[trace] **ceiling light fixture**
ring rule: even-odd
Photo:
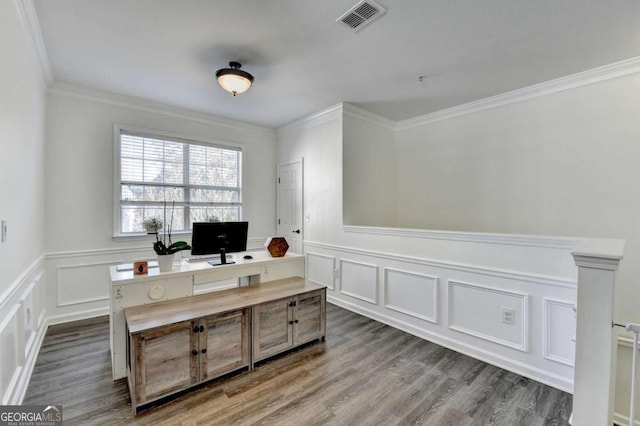
[[[233,61],[229,63],[229,68],[224,68],[217,71],[216,74],[217,79],[221,87],[235,96],[248,90],[251,86],[255,78],[249,73],[240,69],[242,64]]]

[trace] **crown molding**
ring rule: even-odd
[[[539,97],[589,85],[600,82],[610,80],[640,72],[640,56],[629,59],[545,82],[493,96],[410,119],[397,122],[396,129],[403,130],[427,124],[445,120],[525,101]]]
[[[54,94],[73,97],[121,107],[130,108],[138,110],[201,123],[223,127],[231,128],[237,130],[249,131],[273,137],[275,137],[275,130],[268,127],[230,119],[158,102],[93,88],[60,81],[55,81],[48,89],[49,94]]]
[[[313,127],[329,122],[341,117],[345,104],[341,102],[316,113],[306,116],[277,128],[277,134],[285,133],[296,128]]]
[[[24,29],[29,35],[29,39],[37,56],[44,81],[46,85],[50,85],[53,81],[53,76],[49,60],[44,43],[38,18],[32,0],[14,0],[15,5],[22,25]]]
[[[397,126],[395,121],[389,119],[380,115],[371,112],[361,108],[348,103],[344,103],[343,108],[344,114],[354,117],[375,125],[381,126],[390,130],[395,131]]]

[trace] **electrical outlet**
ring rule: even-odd
[[[515,323],[515,309],[511,308],[502,307],[502,322],[509,325],[514,325]]]
[[[0,230],[1,238],[1,242],[6,242],[7,238],[7,222],[6,220],[2,220],[0,224]]]

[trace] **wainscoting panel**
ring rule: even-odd
[[[528,344],[527,334],[528,326],[528,299],[527,295],[469,283],[448,281],[449,314],[448,321],[450,329],[464,333],[505,346],[526,352]],[[506,323],[502,318],[508,311],[513,319],[511,323]]]
[[[384,268],[384,306],[389,309],[423,320],[433,323],[438,323],[438,277],[390,268]]]
[[[40,294],[41,290],[39,284],[42,279],[42,272],[28,287],[20,299],[20,303],[23,316],[23,328],[24,334],[23,338],[24,346],[24,353],[29,353],[36,339],[36,335],[42,319],[42,307],[40,299]]]
[[[574,344],[567,341],[575,330],[575,321],[566,321],[576,297],[576,278],[538,273],[536,269],[517,270],[501,269],[480,264],[463,264],[439,259],[421,258],[418,251],[414,256],[309,241],[305,241],[308,277],[321,276],[321,271],[308,272],[322,265],[326,280],[331,276],[331,258],[335,260],[340,279],[335,279],[335,289],[328,288],[327,295],[329,302],[374,319],[454,350],[568,392],[572,392],[574,368],[567,358],[574,350]],[[570,248],[563,252],[561,247],[541,247],[525,242],[523,246],[514,241],[505,247],[505,255],[537,257],[541,251],[547,256],[561,256],[571,263]],[[473,250],[479,251],[478,258],[484,256],[484,243],[475,240]],[[550,304],[545,309],[545,299],[558,301],[567,305]],[[466,250],[470,250],[467,242],[452,242]],[[548,342],[545,330],[552,330]],[[503,311],[512,316],[503,320]],[[376,285],[379,279],[382,283],[381,289]],[[379,238],[393,238],[386,234]]]
[[[24,364],[23,336],[21,317],[21,306],[17,303],[9,312],[8,316],[0,324],[0,347],[3,349],[0,353],[0,385],[3,390],[2,401],[3,405],[9,404],[12,392],[17,382]]]
[[[341,259],[340,264],[340,293],[372,304],[377,304],[378,280],[378,268],[376,265],[350,260]]]
[[[544,298],[544,334],[543,336],[544,358],[567,365],[574,366],[576,318],[574,310],[574,304],[570,302],[552,299],[548,298]]]
[[[310,281],[320,285],[324,285],[329,289],[334,290],[334,281],[335,257],[310,252],[306,252],[306,278]]]
[[[60,266],[57,269],[57,305],[62,306],[75,305],[98,301],[109,300],[110,292],[109,286],[110,280],[108,266],[112,265],[119,262],[102,261],[89,263]]]
[[[8,405],[20,404],[24,396],[47,326],[45,318],[44,300],[45,296],[44,255],[31,264],[0,298],[0,392],[1,404]]]

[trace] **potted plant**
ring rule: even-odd
[[[163,229],[163,222],[161,219],[153,217],[143,221],[143,227],[147,232],[149,234],[153,234],[156,236],[156,240],[153,244],[154,250],[158,256],[158,263],[160,272],[164,272],[172,270],[174,254],[183,250],[191,250],[191,246],[186,241],[180,241],[172,242],[171,237],[174,202],[171,209],[171,217],[166,232],[162,232],[162,238],[159,231]],[[164,210],[166,219],[166,201],[165,203]]]

